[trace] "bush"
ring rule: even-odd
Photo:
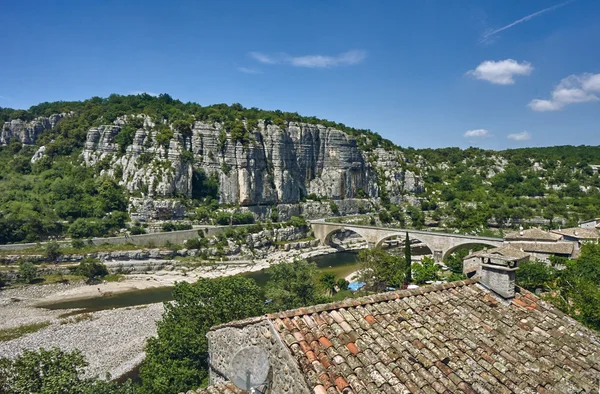
[[[330,208],[333,214],[335,215],[339,215],[340,212],[339,209],[338,205],[334,202],[331,202],[330,204]]]
[[[188,239],[185,244],[186,248],[191,249],[200,249],[206,246],[207,240],[204,238],[200,239],[198,238],[194,238],[192,239]]]
[[[232,224],[250,224],[254,223],[254,215],[250,212],[235,212],[232,217]]]
[[[231,224],[232,215],[230,213],[226,212],[219,212],[216,217],[216,222],[221,225],[227,225]]]
[[[28,261],[20,262],[18,276],[20,281],[26,283],[30,283],[34,281],[37,277],[37,267],[33,263]]]
[[[298,216],[292,216],[288,222],[287,223],[288,226],[290,226],[305,229],[308,227],[308,224],[304,217]]]
[[[45,251],[44,253],[46,258],[50,260],[51,261],[55,261],[63,254],[60,250],[60,245],[56,242],[53,241],[46,244]]]
[[[85,247],[85,242],[81,239],[75,238],[77,239],[73,239],[71,243],[71,246],[76,249],[80,249],[84,247]]]
[[[108,275],[107,267],[103,264],[97,259],[93,258],[83,258],[77,268],[78,274],[84,276],[90,280],[104,277],[104,276]]]
[[[517,284],[531,291],[534,291],[539,288],[545,289],[547,285],[554,277],[554,270],[545,263],[538,261],[532,261],[519,264],[519,268],[516,272],[516,280]]]
[[[416,284],[423,284],[429,281],[434,281],[439,279],[439,275],[438,272],[440,268],[431,257],[423,257],[420,263],[416,263],[412,264],[412,277]]]
[[[339,278],[337,282],[337,284],[339,291],[343,291],[348,290],[349,284],[349,282],[344,278]]]
[[[130,231],[131,235],[138,235],[145,234],[146,232],[146,230],[142,227],[138,225],[130,228]]]

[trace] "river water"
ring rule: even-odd
[[[172,287],[162,287],[123,293],[110,296],[61,302],[43,306],[47,309],[79,309],[78,313],[92,312],[101,310],[134,306],[167,301],[172,300]],[[333,254],[318,256],[308,259],[316,263],[320,274],[328,273],[332,273],[339,278],[343,278],[357,270],[359,266],[357,254],[349,252],[340,252]],[[254,279],[260,287],[265,285],[268,279],[268,275],[262,270],[260,271],[245,273],[240,275]]]

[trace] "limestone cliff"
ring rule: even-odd
[[[41,133],[54,127],[63,118],[69,115],[66,113],[59,114],[54,114],[49,117],[38,117],[29,122],[18,119],[14,119],[8,122],[5,122],[1,129],[0,138],[0,145],[6,145],[11,141],[15,140],[20,142],[23,144],[35,144],[37,138]]]
[[[193,172],[199,170],[218,177],[221,203],[237,203],[248,206],[294,203],[311,194],[336,200],[360,197],[378,197],[382,186],[397,201],[402,194],[417,192],[423,187],[420,177],[404,169],[404,158],[400,152],[378,149],[368,155],[360,150],[354,138],[338,130],[318,125],[290,122],[285,129],[260,121],[250,135],[250,142],[245,144],[233,140],[222,124],[194,123],[190,134],[184,136],[175,129],[168,145],[157,143],[157,132],[147,118],[144,127],[137,130],[132,144],[121,154],[115,139],[125,120],[91,129],[88,134],[83,156],[87,165],[95,165],[102,161],[110,164],[107,173],[121,180],[129,191],[147,196],[168,198],[180,195],[191,197],[193,186]]]

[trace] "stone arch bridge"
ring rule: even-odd
[[[313,231],[315,238],[319,240],[322,245],[329,245],[332,235],[340,231],[348,230],[354,232],[363,238],[368,244],[369,248],[381,246],[387,239],[400,237],[403,240],[407,232],[410,239],[420,241],[431,250],[436,262],[440,262],[447,254],[451,253],[460,246],[467,245],[483,244],[492,247],[499,247],[503,245],[503,239],[498,238],[474,236],[407,229],[401,229],[359,225],[335,223],[320,221],[311,221],[310,225]]]

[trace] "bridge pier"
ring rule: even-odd
[[[441,263],[443,259],[444,252],[440,250],[434,250],[433,253],[433,258],[436,263]]]

